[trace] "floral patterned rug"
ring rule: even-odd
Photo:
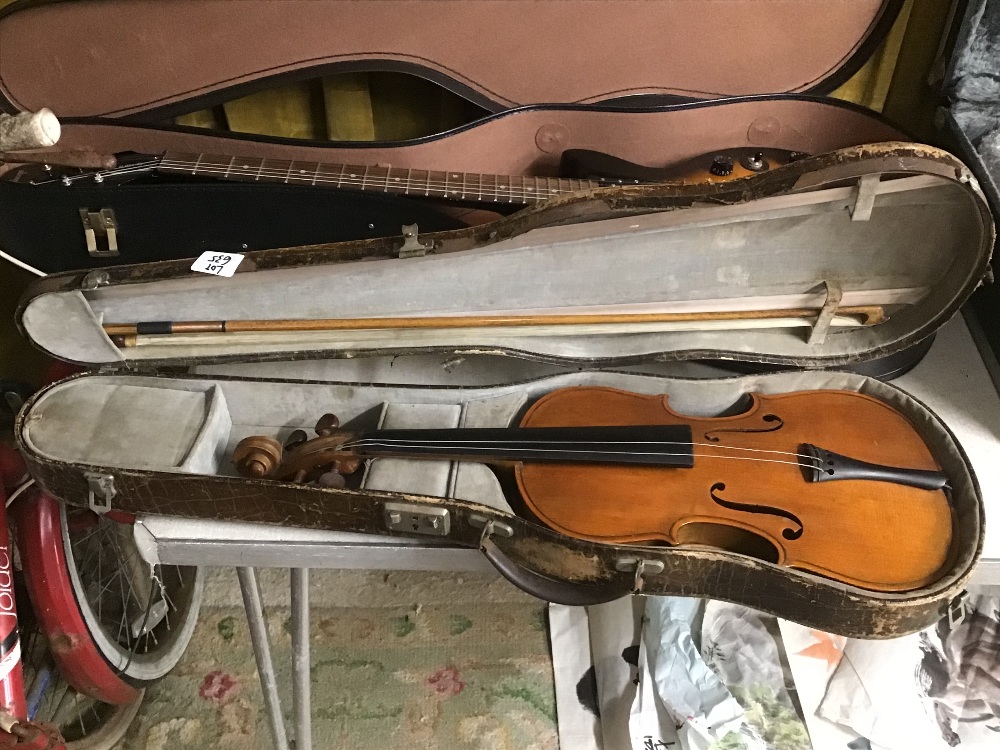
[[[543,604],[532,602],[483,602],[396,608],[313,608],[312,617],[313,744],[315,748],[362,749],[427,748],[432,749],[549,750],[557,745],[554,687]],[[204,608],[193,641],[177,668],[166,679],[148,689],[143,708],[123,746],[124,750],[243,749],[271,747],[246,621],[240,607]],[[270,608],[268,622],[284,710],[291,727],[291,669],[288,609]]]

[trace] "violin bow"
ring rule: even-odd
[[[820,315],[820,308],[792,308],[761,310],[665,313],[578,314],[522,315],[517,314],[462,316],[375,317],[361,318],[188,321],[154,321],[120,324],[104,324],[104,331],[118,347],[126,348],[148,343],[160,343],[164,338],[206,334],[330,332],[402,330],[431,330],[511,328],[515,329],[544,328],[558,329],[558,335],[572,335],[575,327],[593,333],[593,327],[607,327],[616,332],[625,332],[628,326],[645,326],[649,327],[706,323],[773,323],[793,325],[807,323]],[[887,318],[884,307],[878,304],[838,308],[836,316],[840,325],[871,326],[884,322]]]

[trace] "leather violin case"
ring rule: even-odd
[[[37,281],[21,301],[18,324],[44,352],[90,369],[38,392],[20,412],[15,433],[32,474],[46,490],[67,502],[96,508],[390,535],[481,549],[505,577],[528,592],[553,601],[585,605],[632,593],[718,598],[743,603],[819,629],[856,637],[892,637],[924,628],[944,615],[971,575],[982,545],[983,503],[971,464],[947,426],[922,402],[891,384],[837,368],[896,353],[930,336],[958,311],[986,274],[996,230],[976,178],[960,160],[936,148],[900,141],[835,150],[740,180],[712,184],[615,186],[547,201],[505,218],[472,228],[248,253],[230,279],[192,271],[187,260],[59,273]],[[815,425],[848,420],[850,415],[821,413],[822,394],[843,391],[892,409],[918,436],[946,480],[951,524],[923,535],[947,548],[946,560],[931,577],[904,590],[887,591],[779,563],[774,546],[795,545],[796,532],[757,544],[647,544],[602,541],[559,532],[527,509],[502,473],[471,459],[373,458],[339,485],[240,476],[232,457],[243,438],[259,436],[284,442],[300,428],[309,437],[322,414],[334,413],[346,430],[516,426],[524,411],[549,394],[572,386],[664,397],[677,414],[708,418],[753,413],[746,399],[797,394],[816,405]],[[555,326],[532,329],[485,323],[514,313],[540,317],[585,309],[598,316],[668,310],[681,315],[710,308],[721,314],[619,328],[602,318],[570,333]],[[465,320],[461,325],[264,330],[181,327],[183,321],[297,321],[364,318],[408,320],[429,316]],[[755,111],[727,120],[735,130],[782,106],[801,113],[825,105],[783,98],[710,106],[718,112]],[[719,461],[719,478],[701,489],[740,504],[739,461]],[[736,376],[687,361],[708,359],[778,364],[787,372]],[[857,565],[854,539],[839,537],[835,524],[804,521],[804,536],[828,534]],[[785,428],[780,408],[756,428],[763,449]],[[787,519],[798,492],[775,489],[768,503]],[[613,482],[601,491],[609,506],[628,500],[628,489]],[[908,527],[886,532],[897,550],[911,549]],[[695,107],[651,113],[678,121],[706,110]],[[543,124],[554,110],[528,110],[510,116]],[[853,120],[860,113],[833,105],[824,112]],[[837,514],[853,513],[846,496],[832,504]],[[774,323],[772,308],[797,319]],[[429,153],[441,146],[434,141],[413,146]],[[875,307],[864,321],[849,310]]]
[[[589,149],[647,166],[664,166],[725,149],[772,148],[815,154],[868,143],[909,140],[874,112],[823,97],[856,72],[884,39],[903,4],[902,0],[862,0],[836,4],[821,0],[732,0],[724,3],[683,0],[387,0],[371,3],[348,0],[175,0],[168,5],[154,0],[20,1],[0,10],[0,109],[13,112],[49,107],[64,123],[58,151],[82,149],[106,155],[131,152],[156,156],[168,151],[281,161],[292,177],[291,161],[508,175],[555,175],[566,149]],[[57,172],[42,185],[6,176],[0,183],[0,251],[40,273],[193,257],[205,251],[233,252],[400,235],[402,226],[416,224],[425,233],[496,219],[417,198],[334,190],[308,185],[238,183],[206,179],[124,178],[117,174],[63,185]],[[171,124],[171,118],[291,82],[358,70],[406,72],[432,81],[481,106],[487,116],[448,132],[404,142],[376,143],[295,140],[214,131]],[[106,210],[113,213],[115,249],[105,235],[89,236],[84,221]]]

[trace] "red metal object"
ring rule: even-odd
[[[66,745],[59,732],[55,728],[45,724],[32,722],[21,722],[10,728],[10,732],[0,731],[0,748],[13,748],[17,750],[66,750]]]
[[[40,625],[47,637],[51,652],[67,682],[78,691],[106,703],[122,705],[135,701],[139,695],[139,690],[126,682],[113,670],[98,650],[81,615],[70,581],[60,524],[59,502],[46,493],[34,490],[25,501],[17,504],[16,515],[19,549],[23,563],[27,587]]]
[[[0,487],[8,491],[12,490],[15,486],[26,479],[27,475],[26,467],[19,453],[9,446],[5,444],[0,444]]]
[[[16,604],[14,595],[13,564],[6,510],[6,492],[0,486],[0,570],[0,710],[22,721],[27,719],[27,713],[21,661],[21,653]]]

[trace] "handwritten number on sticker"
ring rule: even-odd
[[[233,253],[205,252],[190,266],[193,271],[226,277],[232,276],[243,259],[245,255]]]

